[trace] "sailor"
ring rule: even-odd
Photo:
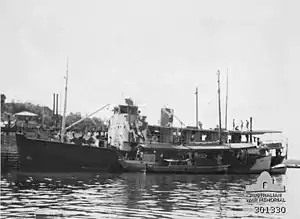
[[[243,148],[241,151],[241,159],[243,160],[244,159],[246,155],[246,152]]]
[[[59,142],[61,140],[61,136],[59,132],[56,136],[56,138]]]
[[[95,140],[96,139],[94,144],[96,148],[97,147],[100,147],[100,135],[99,134],[95,136]]]
[[[76,144],[77,140],[76,136],[75,138],[75,134],[76,133],[72,132],[72,139],[70,141],[71,143]]]
[[[62,139],[64,143],[68,143],[68,137],[66,133],[63,135],[63,139]]]
[[[87,142],[88,145],[93,146],[95,142],[95,141],[92,134],[90,134],[88,139]]]
[[[250,121],[246,120],[246,129],[249,130],[249,122]]]
[[[236,130],[235,121],[235,119],[233,119],[233,130]]]
[[[282,156],[281,155],[281,150],[280,149],[276,149],[276,157]]]
[[[192,143],[195,139],[195,133],[193,132],[191,136],[191,141]]]
[[[164,156],[162,152],[160,155],[160,160],[159,160],[161,164],[164,162]]]
[[[143,158],[143,152],[141,150],[140,155],[140,160],[144,159]]]
[[[222,155],[219,154],[217,157],[217,161],[218,165],[221,165],[222,163]]]
[[[78,142],[81,146],[82,145],[86,143],[86,140],[84,138],[84,134],[83,134],[78,138]]]
[[[140,149],[138,148],[136,155],[136,160],[139,160],[140,158]]]
[[[243,120],[241,120],[241,131],[243,131]]]

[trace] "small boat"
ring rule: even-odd
[[[150,173],[176,173],[197,174],[201,174],[203,173],[208,174],[226,173],[230,165],[222,165],[204,166],[206,165],[200,166],[196,165],[192,163],[190,159],[184,160],[180,160],[166,159],[160,164],[153,164],[155,165],[147,164],[146,167],[146,172]]]
[[[182,160],[168,159],[160,159],[158,162],[156,159],[156,154],[144,154],[141,160],[131,160],[121,159],[119,160],[124,169],[129,172],[137,172],[160,173],[184,173],[188,174],[215,173],[223,173],[227,172],[229,165],[218,164],[210,165],[199,165],[189,159]]]
[[[289,168],[300,168],[300,165],[298,164],[286,164],[286,167]]]
[[[275,166],[270,169],[270,173],[273,174],[285,174],[287,169],[287,166],[283,164],[279,164]]]
[[[126,172],[144,172],[146,169],[146,165],[147,167],[148,163],[141,160],[133,160],[119,159],[119,161],[123,168]]]
[[[282,163],[288,168],[300,168],[300,160],[290,159],[286,160]]]

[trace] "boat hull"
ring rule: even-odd
[[[58,142],[45,140],[27,138],[23,135],[17,133],[16,138],[19,156],[19,162],[20,164],[19,171],[26,172],[117,172],[122,171],[122,167],[118,161],[120,155],[117,150],[113,149],[92,147]]]
[[[175,173],[196,174],[212,174],[223,173],[227,172],[229,165],[225,165],[203,166],[193,166],[185,165],[171,166],[161,165],[160,163],[156,162],[148,162],[137,160],[128,160],[120,159],[120,163],[121,163],[125,171],[130,172],[137,172],[158,173]]]
[[[280,164],[278,165],[277,165],[271,168],[270,173],[273,174],[285,174],[287,170],[287,168],[284,164]]]
[[[146,169],[147,164],[145,162],[138,160],[126,160],[120,159],[119,161],[126,172],[144,172]]]
[[[282,164],[283,160],[284,162],[285,156],[272,156],[272,160],[271,165],[273,167],[277,165]]]
[[[177,167],[167,166],[151,165],[147,165],[146,170],[147,173],[166,173],[185,174],[215,174],[226,173],[228,169],[229,165],[209,166],[185,166]]]
[[[271,167],[271,156],[267,156],[255,157],[257,156],[250,157],[250,156],[246,159],[240,160],[236,160],[232,159],[231,162],[227,162],[230,164],[228,171],[229,174],[259,174],[264,171],[269,171]]]

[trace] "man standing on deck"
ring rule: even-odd
[[[236,127],[235,124],[235,119],[233,119],[233,129],[234,131]]]

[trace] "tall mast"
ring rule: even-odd
[[[195,91],[196,99],[196,126],[198,129],[198,87],[196,87],[196,93]]]
[[[227,117],[228,103],[228,67],[227,69],[227,74],[226,89],[226,101],[225,116],[225,130],[227,130]]]
[[[56,120],[59,121],[58,117],[59,119],[58,114],[58,102],[59,104],[58,100],[58,96],[60,95],[56,94]],[[58,123],[59,125],[59,122]]]
[[[219,107],[219,139],[221,145],[222,143],[222,135],[221,131],[222,133],[221,122],[221,105],[220,90],[220,72],[219,69],[217,73],[218,79],[218,101],[219,105],[218,103]]]
[[[65,129],[65,121],[66,117],[67,103],[67,94],[68,78],[68,56],[67,59],[67,66],[66,70],[65,85],[65,93],[64,104],[64,108],[62,122],[62,136],[64,135]]]
[[[44,106],[42,106],[42,128],[44,124]]]

